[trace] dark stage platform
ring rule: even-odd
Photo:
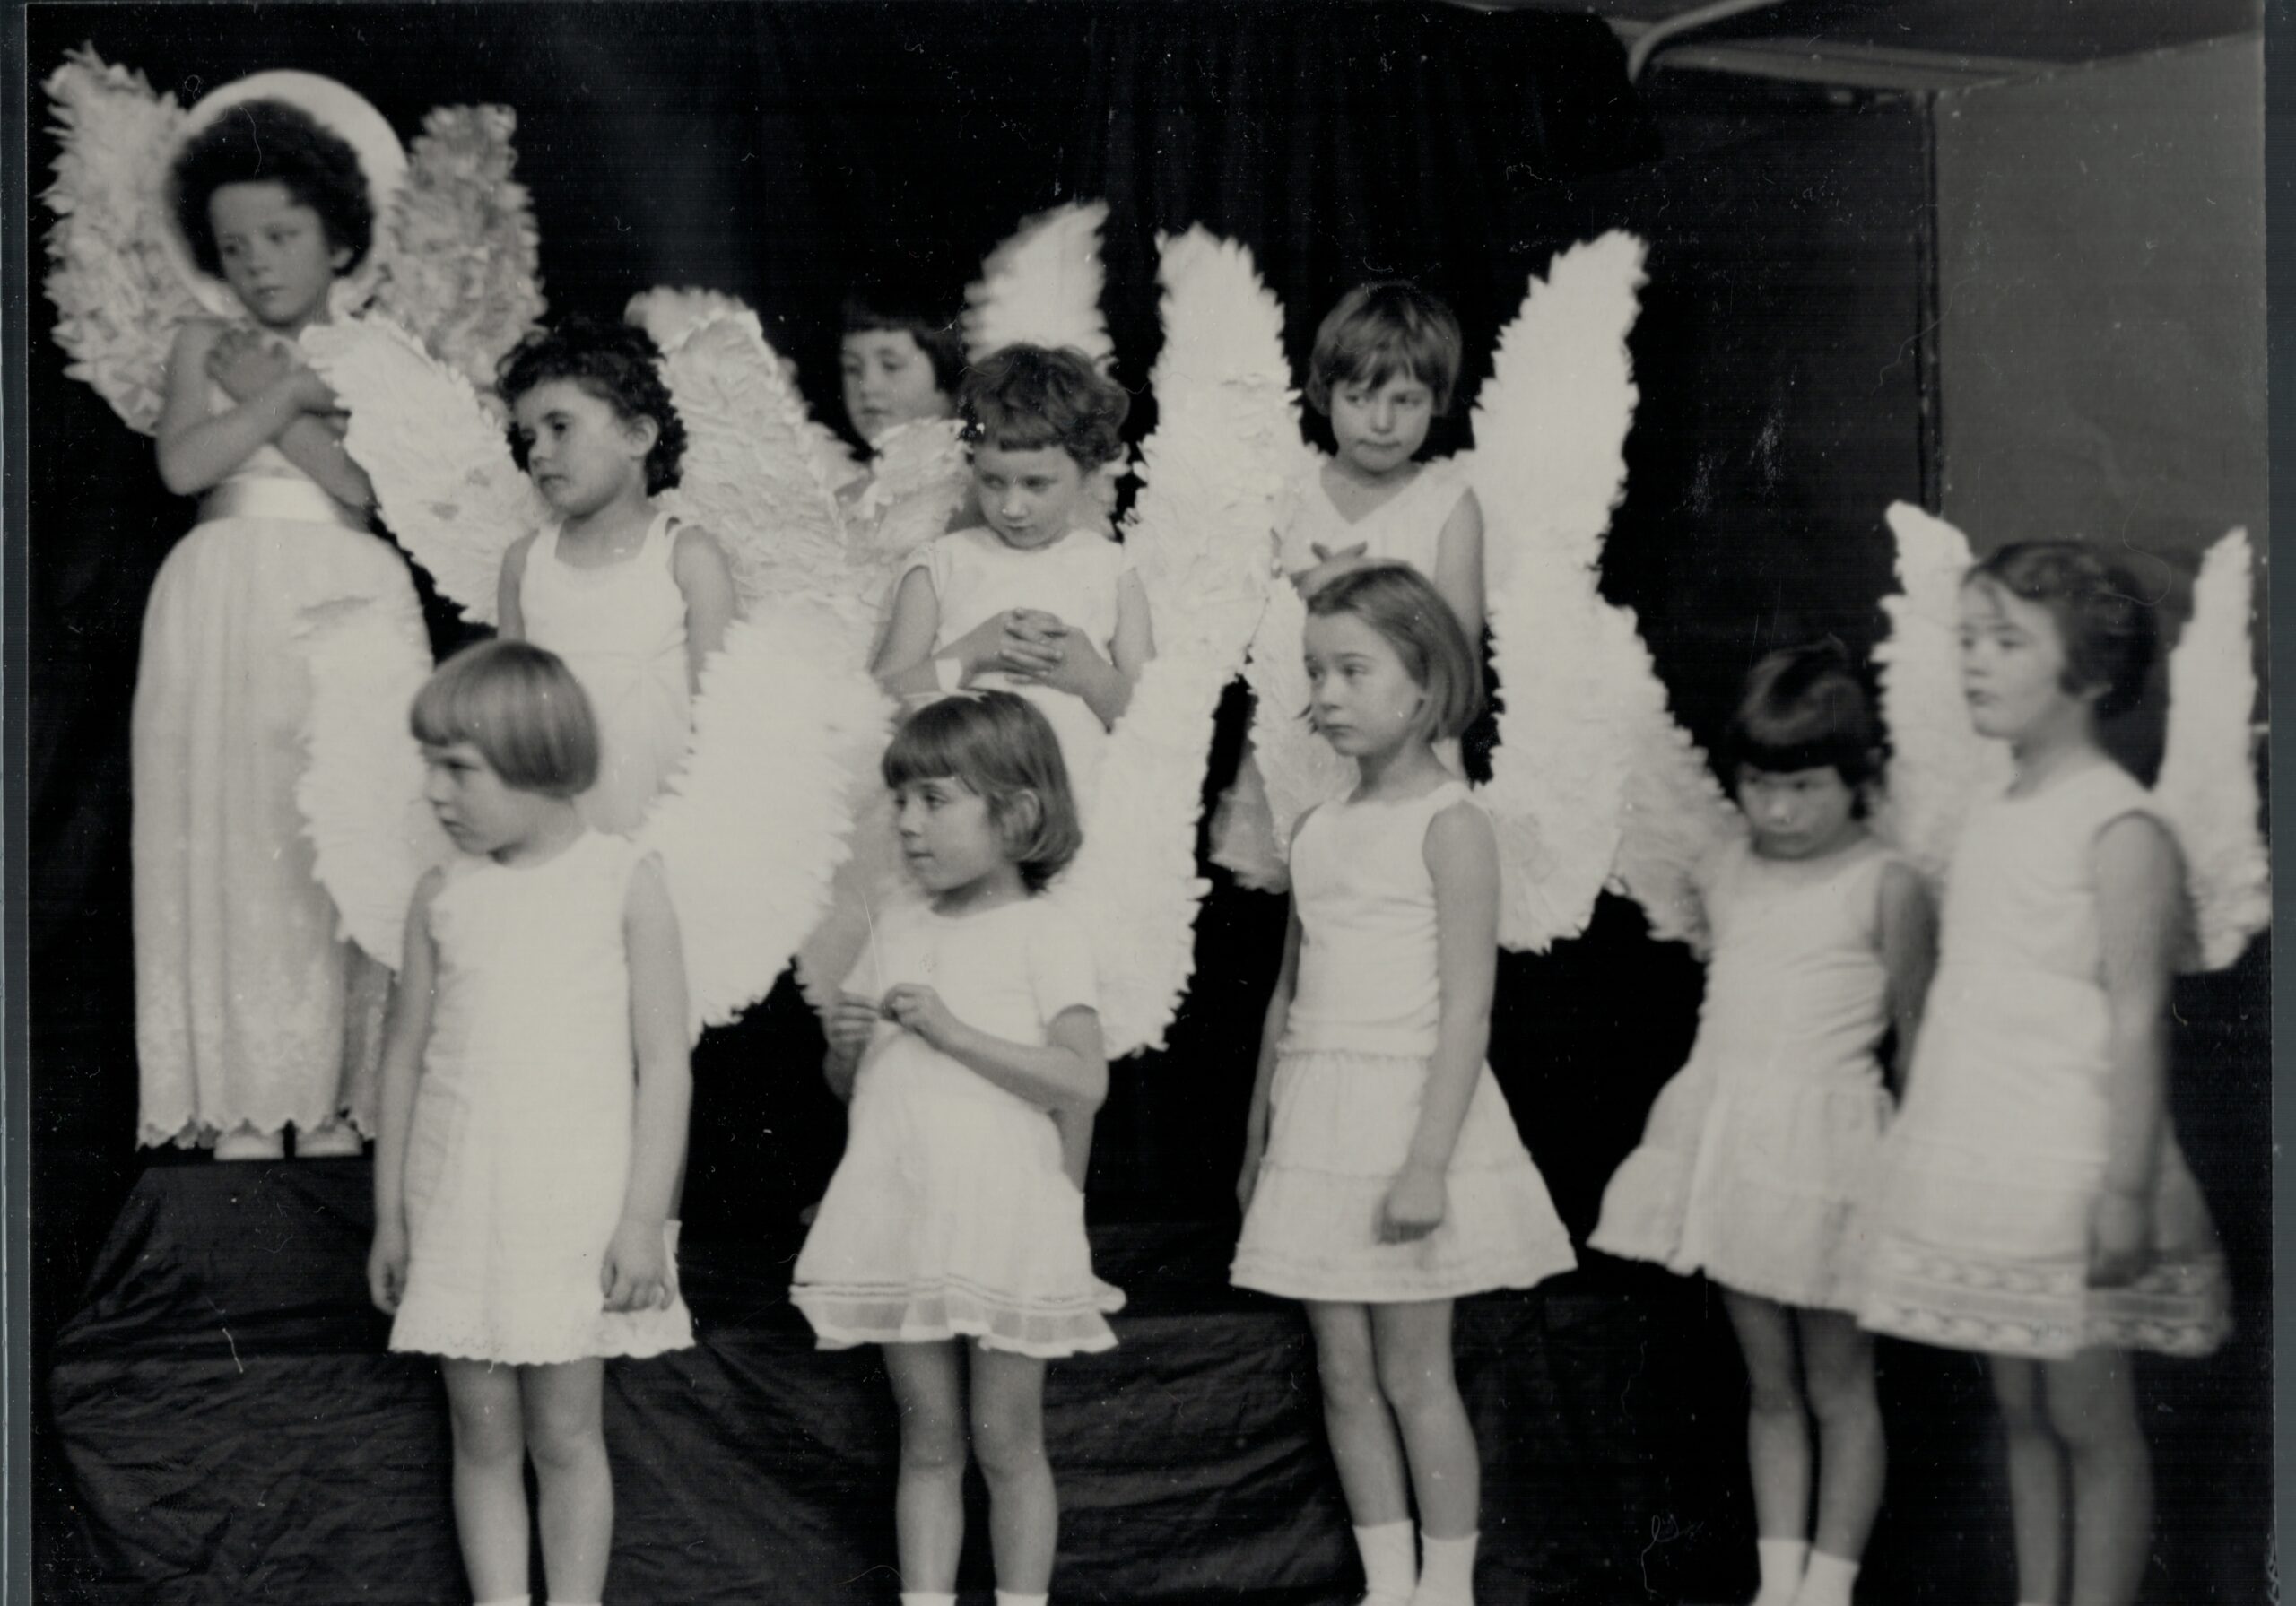
[[[109,1602],[450,1603],[467,1600],[454,1545],[444,1398],[432,1364],[385,1353],[386,1321],[366,1305],[362,1269],[371,1221],[365,1161],[159,1166],[144,1173],[95,1270],[87,1303],[57,1339],[49,1403],[83,1532],[83,1573],[70,1598]],[[1230,1230],[1217,1223],[1113,1223],[1094,1229],[1098,1270],[1129,1292],[1117,1351],[1052,1367],[1047,1413],[1065,1510],[1056,1598],[1071,1602],[1341,1602],[1361,1587],[1321,1426],[1308,1334],[1296,1307],[1226,1288]],[[607,1408],[619,1506],[609,1598],[620,1603],[891,1602],[895,1419],[874,1350],[821,1353],[785,1292],[800,1232],[794,1222],[763,1222],[751,1241],[688,1240],[683,1280],[700,1339],[693,1352],[610,1369]],[[1639,1442],[1626,1421],[1651,1348],[1636,1307],[1579,1280],[1465,1302],[1458,1324],[1459,1369],[1485,1446],[1487,1515],[1479,1585],[1484,1602],[1647,1600],[1640,1555],[1653,1541],[1639,1514],[1665,1502],[1662,1443]],[[985,1524],[974,1522],[966,1585],[987,1587]]]

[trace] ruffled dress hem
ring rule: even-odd
[[[2155,1265],[2131,1285],[2109,1289],[2087,1287],[2085,1266],[2056,1263],[2014,1263],[1931,1249],[1894,1239],[1883,1242],[1876,1254],[1859,1319],[1868,1330],[1940,1347],[2026,1359],[2061,1359],[2098,1346],[2182,1358],[2205,1357],[2220,1347],[2231,1330],[2225,1267],[2219,1254]]]
[[[1107,1351],[1118,1342],[1103,1315],[1123,1307],[1123,1292],[1096,1279],[1090,1298],[1025,1303],[954,1278],[927,1285],[813,1284],[793,1289],[791,1299],[813,1324],[820,1350],[841,1350],[863,1345],[935,1341],[962,1337],[986,1349],[1041,1359]]]

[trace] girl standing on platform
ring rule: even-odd
[[[291,1123],[302,1156],[357,1154],[361,1138],[344,1115],[370,1099],[375,1029],[387,975],[336,937],[335,907],[317,881],[295,798],[309,685],[295,634],[306,614],[357,602],[388,610],[413,642],[424,634],[406,564],[367,527],[368,480],[343,452],[335,395],[299,357],[293,342],[306,326],[328,320],[339,277],[355,271],[371,247],[384,159],[404,165],[387,125],[355,94],[323,80],[300,80],[300,104],[265,97],[217,112],[180,150],[168,184],[181,239],[201,273],[226,283],[248,325],[193,319],[175,338],[157,435],[160,475],[175,494],[204,493],[196,527],[167,555],[147,603],[131,718],[136,1020],[143,1144],[213,1142],[218,1159],[277,1159]]]
[[[498,608],[502,637],[532,641],[562,656],[587,692],[598,724],[601,750],[597,783],[577,801],[584,820],[596,829],[626,833],[635,829],[685,754],[701,667],[719,647],[738,609],[730,569],[714,538],[698,525],[681,525],[652,499],[677,484],[686,434],[658,369],[661,355],[649,334],[633,326],[578,320],[529,335],[500,365],[500,390],[513,410],[512,454],[560,517],[558,524],[514,543],[503,557]]]
[[[2080,1606],[2126,1606],[2136,1599],[2150,1543],[2152,1471],[2127,1350],[2195,1356],[2213,1351],[2227,1331],[2224,1271],[2205,1204],[2175,1143],[2167,1115],[2170,985],[2190,936],[2181,853],[2151,795],[2099,745],[2098,721],[2135,705],[2155,654],[2157,621],[2134,581],[2079,543],[2048,542],[2008,545],[1973,569],[1961,593],[1961,658],[1970,718],[1979,734],[2010,743],[2014,775],[2004,792],[1976,805],[1953,851],[1943,909],[1940,963],[1907,1096],[1886,1147],[1875,1212],[1877,1245],[1861,1314],[1870,1329],[1988,1355],[2005,1421],[2021,1602],[2065,1600],[2063,1524],[2071,1515],[2071,1600]]]
[[[959,400],[973,449],[975,494],[986,525],[941,536],[913,559],[895,593],[891,621],[872,666],[881,681],[896,696],[924,696],[972,686],[1015,690],[1041,710],[1057,734],[1072,785],[1089,801],[1105,734],[1129,703],[1134,681],[1154,651],[1145,590],[1119,545],[1097,528],[1087,476],[1119,457],[1128,396],[1078,352],[1016,344],[1002,349],[967,371]]]
[[[440,668],[417,697],[411,721],[429,768],[428,800],[462,856],[422,879],[412,905],[384,1066],[383,1116],[375,1168],[378,1228],[368,1272],[374,1303],[395,1316],[390,1348],[440,1355],[454,1433],[454,1509],[470,1585],[480,1606],[529,1602],[526,1459],[534,1460],[548,1595],[554,1606],[599,1602],[611,1552],[613,1491],[601,1422],[603,1357],[648,1357],[692,1344],[690,1319],[678,1293],[671,1203],[683,1158],[691,1093],[681,939],[659,863],[623,838],[589,830],[574,802],[595,780],[599,742],[581,687],[556,656],[525,643],[494,641],[465,650]]]
[[[1292,842],[1293,920],[1265,1028],[1238,1194],[1246,1212],[1231,1278],[1239,1285],[1306,1301],[1322,1381],[1326,1426],[1361,1554],[1370,1606],[1463,1606],[1469,1602],[1479,1517],[1479,1452],[1451,1370],[1452,1307],[1458,1296],[1504,1287],[1529,1287],[1575,1264],[1569,1241],[1485,1061],[1497,946],[1498,855],[1492,828],[1432,747],[1465,726],[1481,697],[1480,668],[1449,604],[1430,582],[1402,564],[1374,564],[1335,576],[1312,595],[1304,644],[1316,731],[1361,769],[1355,794],[1303,815]],[[1425,1558],[1415,1565],[1410,1517],[1415,1502]]]
[[[1091,1276],[1079,1166],[1070,1170],[1057,1119],[1088,1124],[1108,1081],[1089,942],[1042,889],[1074,856],[1082,837],[1059,747],[1048,722],[1021,696],[990,691],[944,699],[910,716],[883,759],[908,871],[925,899],[885,910],[829,1022],[828,1078],[851,1103],[848,1142],[795,1270],[791,1297],[826,1348],[879,1343],[900,1411],[900,1458],[895,1517],[904,1606],[952,1606],[963,1524],[963,1480],[970,1445],[987,1480],[999,1606],[1042,1606],[1056,1556],[1057,1506],[1041,1428],[1045,1359],[1114,1345],[1104,1315],[1122,1296]]]
[[[1732,838],[1698,872],[1698,895],[1714,942],[1705,1003],[1692,1058],[1654,1104],[1643,1141],[1610,1182],[1592,1247],[1708,1277],[1721,1287],[1752,1393],[1747,1429],[1761,1579],[1754,1606],[1846,1606],[1883,1489],[1885,1448],[1870,1341],[1855,1323],[1860,1283],[1871,1245],[1857,1217],[1891,1107],[1874,1051],[1894,1023],[1900,1064],[1910,1059],[1932,960],[1934,920],[1918,873],[1866,831],[1861,797],[1879,762],[1879,731],[1841,649],[1834,645],[1772,654],[1755,666],[1725,742],[1752,839]],[[1815,1544],[1811,1546],[1812,1415],[1818,1428]]]

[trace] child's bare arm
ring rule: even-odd
[[[660,864],[649,855],[631,873],[624,918],[624,938],[629,960],[631,1031],[639,1079],[633,1140],[621,1219],[601,1276],[608,1309],[665,1307],[675,1293],[674,1272],[667,1263],[664,1233],[683,1168],[691,1096],[682,940]]]
[[[395,1313],[404,1285],[408,1227],[404,1206],[404,1161],[414,1102],[432,1020],[437,960],[428,915],[444,877],[435,869],[420,881],[407,916],[401,969],[391,995],[380,1072],[378,1125],[373,1179],[377,1232],[368,1267],[371,1298],[379,1309]]]
[[[673,551],[673,574],[685,600],[689,690],[699,694],[702,667],[722,646],[728,629],[740,612],[730,567],[718,543],[701,526],[689,525],[679,530]]]
[[[498,577],[498,638],[507,640],[525,640],[522,596],[523,573],[535,537],[532,534],[517,538],[505,551]]]
[[[1048,1042],[1039,1046],[995,1037],[958,1020],[931,987],[902,983],[886,992],[883,1009],[890,1019],[996,1085],[1029,1102],[1058,1112],[1097,1110],[1107,1091],[1107,1063],[1097,1011],[1080,1005],[1063,1010],[1047,1028]]]
[[[2102,1194],[2092,1227],[2090,1281],[2103,1287],[2126,1282],[2141,1273],[2150,1245],[2151,1205],[2165,1127],[2169,1054],[2169,1002],[2176,954],[2184,935],[2183,866],[2175,842],[2156,820],[2132,813],[2109,823],[2098,837],[2094,858],[2102,976],[2109,1020],[2108,1082],[2109,1147]]]
[[[1439,535],[1434,573],[1427,577],[1449,604],[1472,646],[1479,643],[1485,622],[1484,568],[1485,531],[1479,500],[1471,489],[1462,494]]]

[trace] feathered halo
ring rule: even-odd
[[[185,115],[177,142],[154,179],[160,189],[154,199],[162,239],[185,285],[208,311],[228,319],[240,311],[229,286],[200,269],[189,244],[177,224],[168,189],[176,153],[231,109],[256,100],[276,100],[294,107],[352,148],[365,177],[370,205],[378,224],[387,216],[407,172],[407,155],[388,123],[370,102],[338,81],[298,70],[271,70],[249,75],[209,92]],[[330,295],[331,308],[339,314],[363,305],[372,295],[380,273],[379,253],[371,251],[355,271],[338,279]]]

